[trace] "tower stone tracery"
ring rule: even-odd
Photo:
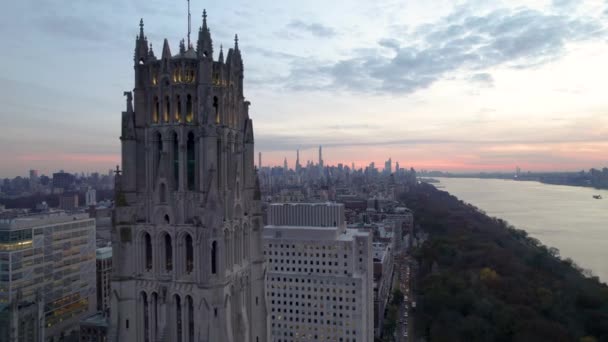
[[[141,20],[134,53],[135,85],[133,92],[124,92],[127,99],[126,111],[122,112],[122,176],[118,177],[112,236],[114,273],[113,272],[110,341],[244,342],[267,342],[267,316],[264,289],[264,268],[260,195],[254,165],[254,143],[252,121],[249,116],[249,103],[243,96],[243,61],[236,36],[234,47],[220,53],[218,61],[213,60],[213,45],[205,11],[195,48],[182,42],[178,54],[172,56],[168,41],[164,41],[161,58],[156,57],[144,33],[144,24]]]

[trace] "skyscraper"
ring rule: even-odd
[[[174,341],[178,342],[205,341],[266,341],[267,317],[265,304],[260,193],[254,166],[254,139],[252,123],[248,113],[249,103],[243,97],[243,64],[237,38],[225,57],[221,47],[217,61],[213,59],[213,46],[204,11],[202,25],[199,30],[196,48],[182,40],[177,54],[171,54],[169,43],[165,40],[161,57],[157,58],[149,45],[141,22],[134,53],[135,85],[134,92],[125,92],[127,99],[126,111],[122,113],[122,175],[116,175],[116,205],[112,235],[113,245],[113,266],[110,341]]]
[[[322,150],[322,146],[319,146],[319,153],[318,160],[319,158],[318,164],[319,162],[319,167],[321,167],[322,169],[323,165]]]
[[[298,173],[300,171],[301,167],[299,155],[299,149],[297,149],[297,153],[295,167],[295,171]]]

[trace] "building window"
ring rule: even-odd
[[[152,315],[154,322],[153,328],[154,330],[155,335],[157,336],[158,332],[157,330],[158,328],[158,295],[155,291],[152,295],[152,305],[153,311]]]
[[[222,174],[222,157],[221,159],[222,153],[222,144],[220,139],[217,140],[216,155],[217,155],[216,160],[216,171],[218,189],[221,189],[222,179],[223,179]]]
[[[182,116],[183,115],[182,110],[181,98],[180,95],[177,95],[176,98],[176,106],[175,121],[177,122],[181,122]]]
[[[212,274],[216,274],[217,272],[217,242],[215,241],[212,242],[211,253],[211,270]]]
[[[141,292],[141,297],[143,309],[144,329],[144,341],[149,341],[150,339],[150,330],[149,332],[150,326],[148,308],[149,308],[147,296],[145,292]]]
[[[153,116],[152,114],[153,123],[157,123],[159,122],[159,118],[160,106],[158,97],[155,96],[153,102],[154,100],[153,107]]]
[[[166,203],[166,185],[163,183],[160,184],[159,199],[160,203]]]
[[[172,261],[172,243],[171,238],[169,234],[165,234],[164,240],[165,250],[165,270],[168,271],[172,271],[173,264]]]
[[[176,317],[176,328],[177,342],[181,342],[182,340],[182,307],[180,298],[177,294],[176,296],[175,294]]]
[[[193,306],[193,302],[192,297],[188,296],[186,297],[187,301],[187,306],[188,314],[187,312],[188,318],[188,342],[194,342],[194,319]]]
[[[175,131],[173,134],[173,167],[174,185],[174,189],[178,191],[179,185],[179,142],[178,135]]]
[[[193,120],[193,104],[192,97],[191,95],[187,95],[186,108],[186,122],[191,123]]]
[[[148,271],[152,270],[152,244],[150,234],[146,233],[144,234],[145,254],[145,267],[146,271]]]
[[[170,112],[170,99],[167,95],[165,98],[165,109],[163,117],[164,122],[169,122]]]
[[[161,132],[156,132],[154,136],[156,148],[155,149],[154,154],[155,170],[154,168],[155,175],[158,175],[158,171],[160,164],[161,154],[163,150],[163,146],[162,137],[160,133]]]
[[[185,238],[186,252],[186,273],[190,274],[193,270],[193,243],[192,238],[188,233]]]
[[[220,123],[219,106],[219,104],[217,96],[214,96],[213,101],[213,105],[215,113],[215,123],[218,124]]]
[[[194,133],[190,132],[187,139],[187,172],[188,190],[195,190],[195,171],[196,167],[195,162],[196,164],[195,155],[196,155],[195,150],[195,144]]]

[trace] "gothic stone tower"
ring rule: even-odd
[[[110,341],[240,342],[267,342],[267,316],[264,289],[264,261],[262,251],[262,224],[259,187],[254,166],[254,139],[252,123],[248,113],[249,104],[243,97],[243,65],[236,35],[234,48],[229,49],[225,60],[221,50],[217,61],[212,60],[213,47],[204,12],[203,23],[199,31],[196,49],[182,41],[178,54],[172,55],[165,39],[161,58],[157,58],[149,45],[141,21],[134,54],[135,83],[134,94],[127,92],[127,109],[122,114],[122,175],[117,174],[116,205],[114,213],[112,299]]]

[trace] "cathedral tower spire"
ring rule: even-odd
[[[212,59],[213,51],[212,39],[211,38],[210,31],[207,25],[207,15],[206,10],[203,10],[202,19],[203,17],[202,25],[199,31],[198,39],[197,44],[197,53],[199,58],[203,58]]]
[[[140,21],[139,25],[140,31],[139,29],[139,34],[136,38],[136,45],[135,49],[134,60],[136,64],[144,64],[147,58],[148,54],[148,45],[147,38],[144,33],[144,24],[143,17]]]

